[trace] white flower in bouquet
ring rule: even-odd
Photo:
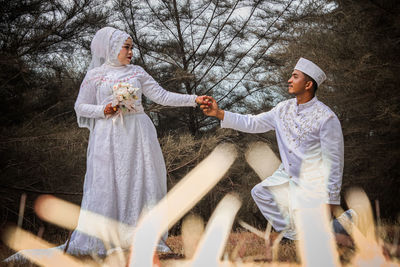
[[[135,111],[135,108],[134,101],[138,99],[138,98],[136,94],[139,89],[132,86],[131,84],[122,82],[118,83],[113,86],[113,96],[112,105],[117,111],[117,115],[121,114],[120,113],[124,114],[128,112]],[[116,108],[118,105],[118,111]]]

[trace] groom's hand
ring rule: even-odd
[[[216,117],[221,120],[223,120],[224,116],[224,111],[219,109],[216,101],[213,97],[209,96],[205,96],[203,102],[200,106],[200,107],[203,111],[204,114],[208,116],[212,116]]]

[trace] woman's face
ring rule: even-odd
[[[119,62],[123,65],[125,65],[129,64],[132,58],[133,54],[132,50],[133,46],[133,42],[131,38],[128,38],[123,45],[118,55],[118,58]]]

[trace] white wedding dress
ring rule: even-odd
[[[81,209],[88,210],[130,225],[135,226],[143,209],[153,207],[166,193],[166,168],[154,125],[150,119],[144,112],[141,103],[142,94],[158,104],[173,106],[195,106],[196,95],[186,95],[169,92],[160,87],[156,81],[140,67],[135,65],[129,65],[116,67],[105,64],[100,67],[89,70],[82,84],[75,106],[79,126],[90,128],[90,134],[87,155],[87,169],[85,179]],[[121,118],[105,118],[104,111],[105,106],[112,101],[112,89],[113,85],[120,82],[126,82],[140,89],[137,93],[138,99],[135,103],[136,111],[125,115]],[[68,249],[69,254],[89,254],[96,250],[100,255],[105,253],[102,242],[79,231],[75,230],[72,234]],[[121,232],[122,238],[130,234]],[[80,217],[77,229],[82,221]]]
[[[96,32],[91,44],[91,52],[92,58],[89,69],[81,86],[75,106],[79,126],[89,128],[90,132],[87,154],[87,168],[85,177],[81,209],[77,229],[73,232],[66,252],[73,254],[106,256],[107,250],[101,240],[87,233],[98,225],[105,218],[122,223],[122,225],[112,229],[107,225],[102,228],[109,232],[102,235],[118,235],[113,237],[113,244],[107,244],[108,249],[129,248],[132,237],[133,229],[143,211],[155,205],[166,193],[166,168],[154,125],[148,116],[144,112],[141,102],[142,94],[158,104],[172,106],[196,106],[196,95],[186,95],[169,92],[160,87],[156,81],[139,66],[131,65],[123,65],[118,61],[118,56],[123,47],[124,42],[130,37],[127,33],[111,27],[105,27]],[[105,106],[112,101],[112,86],[119,82],[129,83],[134,87],[138,88],[135,112],[114,119],[105,117],[104,112]],[[24,252],[48,257],[52,257],[54,250],[65,250],[67,243],[58,247],[47,249],[31,249]],[[25,261],[23,250],[4,260],[4,262]],[[157,247],[157,251],[169,251],[162,239]],[[95,221],[89,219],[88,213],[102,215]]]

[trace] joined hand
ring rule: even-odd
[[[216,117],[221,120],[223,120],[224,116],[224,111],[219,109],[216,101],[213,97],[209,96],[204,96],[203,101],[203,102],[200,106],[200,107],[205,115],[208,116],[212,116]]]

